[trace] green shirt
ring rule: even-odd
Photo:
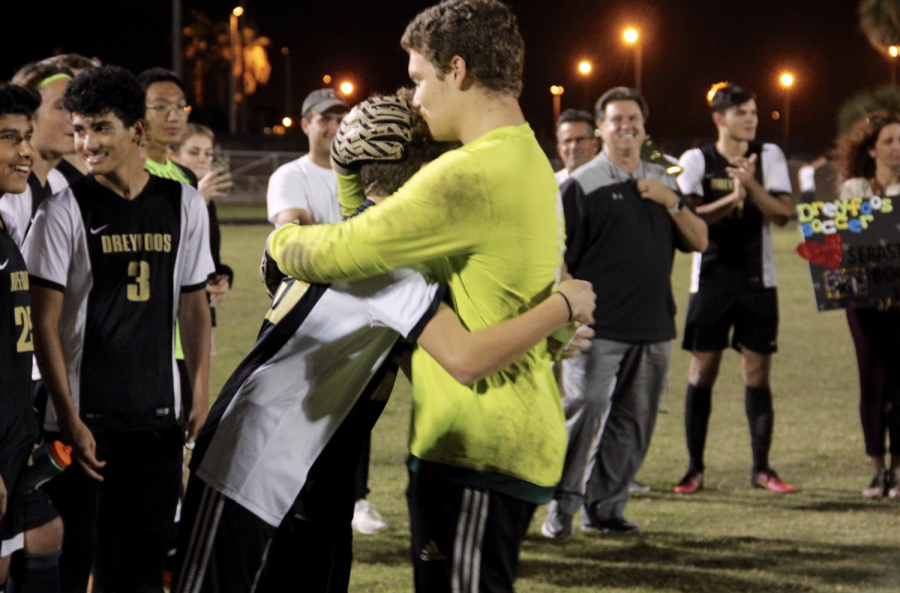
[[[160,164],[149,158],[145,161],[145,169],[151,174],[163,178],[178,181],[187,185],[192,186],[191,181],[181,168],[171,159],[167,158],[165,164]],[[184,360],[184,354],[180,334],[180,324],[176,318],[175,345],[175,356],[177,360]]]
[[[549,296],[558,278],[565,244],[564,229],[553,170],[528,125],[499,128],[431,162],[381,205],[341,224],[309,226],[285,225],[272,237],[271,252],[284,272],[306,281],[326,283],[372,276],[392,269],[426,262],[435,278],[449,284],[454,308],[469,331],[491,326],[525,311]],[[561,475],[567,441],[563,411],[544,341],[507,369],[469,386],[459,384],[427,352],[418,348],[413,357],[413,414],[410,467],[414,471],[435,472],[445,479],[491,488],[536,503],[548,501]],[[351,207],[362,199],[358,178],[340,179],[342,206]]]

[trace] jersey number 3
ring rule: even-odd
[[[21,331],[20,336],[17,342],[17,352],[31,352],[34,351],[32,339],[32,327],[30,307],[26,306],[19,306],[14,309],[15,322],[17,327],[21,327]]]
[[[150,298],[150,266],[148,262],[144,261],[134,261],[129,263],[128,270],[128,276],[135,280],[127,285],[127,296],[128,300],[138,302],[148,301]]]

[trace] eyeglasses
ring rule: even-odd
[[[558,141],[558,144],[566,146],[573,145],[594,140],[594,138],[590,137],[577,137]]]
[[[164,104],[146,104],[146,109],[155,111],[159,114],[165,116],[171,111],[175,111],[176,115],[182,116],[180,115],[186,116],[190,114],[192,110],[192,106],[183,103],[177,104]]]

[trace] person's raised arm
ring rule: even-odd
[[[559,286],[557,291],[534,308],[520,315],[492,326],[471,332],[464,328],[456,314],[449,306],[443,304],[425,327],[416,343],[423,348],[460,383],[469,384],[502,370],[521,358],[532,348],[546,338],[560,326],[570,321],[588,324],[592,323],[596,297],[589,282],[577,280],[565,280]]]
[[[99,461],[96,456],[96,442],[90,430],[81,419],[72,401],[64,354],[58,328],[65,293],[55,289],[42,286],[32,282],[30,290],[33,326],[34,351],[43,382],[47,390],[54,409],[63,441],[72,447],[75,460],[88,476],[100,481],[104,480],[97,471],[105,465],[105,461]]]

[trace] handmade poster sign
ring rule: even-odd
[[[900,213],[893,203],[894,198],[874,196],[866,198],[841,199],[829,202],[819,201],[797,205],[798,218],[804,242],[797,246],[797,253],[809,262],[811,275],[817,306],[820,311],[841,308],[861,308],[874,306],[876,300],[890,298],[900,300]]]

